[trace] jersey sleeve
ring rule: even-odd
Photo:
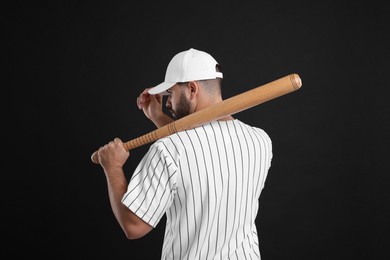
[[[259,142],[261,149],[261,153],[263,158],[262,162],[264,163],[264,167],[261,168],[262,170],[261,174],[265,177],[262,178],[261,184],[260,182],[262,189],[265,185],[265,182],[267,178],[269,170],[271,166],[273,155],[273,148],[272,141],[269,135],[262,129],[257,127],[253,127],[253,128],[257,134],[257,138]]]
[[[156,226],[172,203],[176,188],[175,176],[177,171],[177,167],[168,149],[163,142],[155,142],[150,148],[138,165],[129,182],[127,190],[122,199],[122,203],[126,206],[139,217],[150,225],[156,228]]]

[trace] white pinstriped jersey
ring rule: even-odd
[[[155,227],[166,213],[166,226],[161,259],[240,259],[260,259],[259,242],[255,222],[259,206],[259,198],[265,182],[272,158],[272,141],[263,129],[250,126],[236,119],[228,121],[215,121],[193,129],[179,132],[159,140],[154,143],[141,161],[131,178],[127,191],[122,200],[127,207],[146,222]]]

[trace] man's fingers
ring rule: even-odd
[[[161,103],[162,99],[162,95],[157,94],[155,95],[154,95],[156,100],[157,100],[158,103]]]
[[[141,96],[137,97],[137,105],[139,109],[142,109],[144,107],[145,103],[149,102],[150,100],[151,95],[146,91],[144,91],[139,95]]]
[[[153,87],[149,87],[151,88],[147,88],[141,93],[144,94],[150,95],[148,91]]]

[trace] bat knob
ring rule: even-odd
[[[96,151],[91,155],[91,159],[93,163],[98,164],[99,164],[98,155],[98,151]]]

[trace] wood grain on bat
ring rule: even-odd
[[[198,111],[175,121],[139,137],[124,143],[124,148],[128,151],[135,148],[152,142],[180,131],[188,130],[229,115],[232,115],[260,104],[297,90],[302,86],[302,82],[298,74],[291,74],[266,84],[260,86],[229,98],[204,109]],[[91,160],[95,163],[99,163],[96,150],[91,156]]]

